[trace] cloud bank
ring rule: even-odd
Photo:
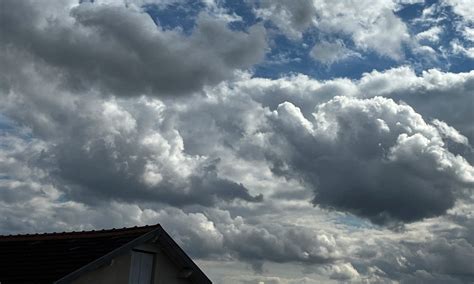
[[[257,75],[281,34],[291,42],[303,41],[315,29],[324,34],[344,35],[344,39],[324,37],[306,48],[313,56],[310,64],[329,66],[354,58],[362,60],[368,51],[396,60],[403,60],[405,44],[442,42],[444,33],[429,27],[413,36],[397,13],[408,1],[383,1],[339,4],[342,8],[322,1],[263,1],[246,6],[256,21],[235,17],[233,8],[210,2],[194,13],[192,28],[167,28],[146,11],[144,4],[179,10],[179,3],[101,1],[93,3],[0,0],[0,22],[0,233],[77,230],[161,223],[217,283],[420,283],[469,283],[474,280],[473,195],[474,182],[473,71],[451,72],[435,68],[420,70],[408,64],[364,73],[356,79],[338,76],[325,80],[291,71],[275,78]],[[448,1],[439,6],[423,8],[422,23],[434,22],[435,12],[425,11],[452,8],[459,16],[459,30],[469,36],[469,18],[457,7],[463,3]]]

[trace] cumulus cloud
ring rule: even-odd
[[[263,18],[271,20],[279,29],[289,37],[293,39],[301,39],[303,31],[310,27],[314,20],[316,9],[312,1],[297,1],[299,2],[283,0],[284,1],[261,1],[260,5],[261,6],[254,10],[257,15]]]
[[[358,84],[362,96],[367,97],[371,97],[381,95],[392,98],[398,101],[403,101],[413,107],[417,112],[426,117],[431,118],[437,118],[453,126],[457,129],[471,141],[474,139],[474,130],[473,126],[470,122],[473,118],[470,109],[472,105],[472,98],[473,94],[470,90],[474,82],[474,72],[470,72],[455,74],[441,71],[434,69],[423,71],[421,76],[417,76],[411,68],[405,66],[385,72],[375,71],[364,75]],[[447,98],[449,98],[450,104],[441,103]]]
[[[188,32],[160,28],[139,6],[150,1],[105,1],[91,3],[3,1],[1,14],[0,97],[0,233],[76,230],[160,223],[195,258],[199,260],[216,283],[330,283],[339,282],[371,283],[424,282],[471,283],[474,273],[469,260],[473,258],[474,233],[472,191],[474,180],[473,72],[455,73],[434,69],[417,72],[407,66],[365,73],[358,79],[338,78],[318,80],[302,74],[284,75],[275,79],[257,77],[250,69],[263,57],[266,46],[264,24],[243,28],[216,14],[225,13],[216,2],[209,2],[203,13],[196,13],[195,26]],[[294,41],[313,29],[350,38],[358,50],[368,49],[394,57],[404,43],[406,27],[393,13],[403,5],[418,1],[364,2],[358,8],[346,1],[332,7],[327,2],[268,2],[255,7],[258,16],[269,20]],[[341,41],[326,36],[314,48],[314,58],[329,65],[351,52]],[[168,5],[166,1],[152,1],[157,5]]]
[[[117,5],[87,3],[63,5],[56,2],[2,1],[2,27],[0,31],[2,48],[22,51],[32,55],[40,64],[47,64],[57,69],[68,88],[76,90],[88,90],[93,86],[109,94],[129,96],[139,96],[143,94],[158,96],[181,95],[200,90],[203,86],[215,84],[232,76],[234,71],[248,68],[262,59],[266,48],[265,31],[262,26],[257,25],[249,28],[248,32],[232,31],[226,26],[226,22],[203,14],[199,16],[193,33],[188,37],[178,30],[164,30],[157,26],[149,15],[139,10]],[[25,21],[24,15],[28,15],[28,21]]]
[[[284,34],[293,39],[300,39],[303,33],[309,29],[314,28],[321,32],[333,35],[339,33],[350,37],[357,48],[364,50],[371,50],[388,57],[396,59],[403,58],[402,46],[410,37],[405,23],[394,14],[398,4],[393,1],[381,1],[357,1],[359,2],[343,1],[336,4],[331,1],[262,1],[255,10],[257,15],[275,24]]]
[[[468,138],[459,133],[456,129],[446,124],[445,122],[436,119],[432,121],[432,124],[436,126],[438,129],[439,133],[445,137],[446,137],[455,142],[460,144],[467,145],[469,144]]]
[[[208,136],[217,138],[231,128],[230,140],[224,140],[242,155],[251,150],[249,159],[253,160],[260,155],[252,149],[259,148],[266,153],[264,158],[271,162],[273,174],[297,179],[304,178],[315,191],[317,204],[347,210],[381,223],[396,221],[413,221],[442,214],[452,207],[465,189],[472,187],[472,152],[468,144],[472,135],[470,104],[473,95],[468,90],[472,80],[472,73],[467,73],[455,75],[432,70],[418,76],[409,68],[404,67],[384,72],[367,73],[360,81],[336,80],[322,83],[302,76],[276,80],[252,79],[239,82],[230,89],[220,88],[215,91],[224,92],[251,94],[252,99],[275,111],[270,113],[251,102],[245,103],[236,111],[252,118],[253,123],[235,123],[243,118],[235,119],[233,125]],[[218,117],[222,110],[216,105],[204,109],[198,108],[197,112],[204,111]],[[229,106],[243,103],[231,96],[222,102]],[[375,95],[381,95],[409,103],[414,107],[379,97]],[[443,120],[426,121],[422,116],[437,117]],[[442,103],[448,95],[452,103],[448,106]],[[416,198],[428,206],[422,208],[415,202]],[[338,192],[341,202],[348,204],[338,204]],[[348,194],[354,194],[354,198],[346,198]],[[449,111],[456,106],[456,112]],[[327,191],[320,192],[324,187]]]
[[[103,100],[92,95],[83,100],[75,100],[72,94],[60,93],[54,84],[44,84],[42,89],[37,88],[33,90],[26,84],[19,89],[4,98],[3,111],[22,124],[27,124],[33,131],[32,135],[38,136],[45,145],[41,153],[41,160],[29,159],[30,166],[45,171],[45,175],[59,183],[63,194],[69,199],[77,200],[88,204],[101,202],[105,200],[151,200],[175,205],[200,204],[210,205],[220,201],[231,201],[237,198],[250,202],[262,202],[262,196],[252,196],[242,184],[219,177],[216,167],[220,160],[198,155],[190,155],[184,152],[183,140],[179,132],[170,124],[166,106],[159,100],[143,98],[133,102],[113,99]],[[51,101],[51,94],[61,94],[64,104]],[[19,104],[28,109],[34,109],[34,112],[15,112]],[[33,99],[29,100],[28,91],[32,91]],[[41,164],[42,160],[46,160],[49,164]],[[15,180],[16,174],[8,178]],[[63,127],[66,122],[69,126]]]
[[[269,260],[277,262],[298,261],[312,263],[328,263],[341,256],[334,236],[323,232],[316,232],[300,227],[285,227],[277,224],[273,224],[254,226],[246,224],[242,218],[230,219],[227,213],[219,218],[218,228],[225,233],[226,245],[236,252],[240,258],[257,261]],[[242,247],[241,243],[248,244]]]
[[[378,97],[364,100],[342,97],[335,98],[318,106],[313,114],[313,119],[306,119],[297,107],[287,102],[279,105],[275,113],[276,133],[284,133],[276,140],[288,147],[281,150],[284,158],[278,159],[279,153],[274,154],[275,160],[275,172],[296,177],[301,176],[315,191],[314,203],[324,206],[341,208],[371,219],[375,222],[384,223],[391,220],[412,221],[442,214],[454,205],[457,193],[474,182],[474,168],[462,157],[451,154],[445,147],[440,134],[435,127],[427,123],[410,106],[397,104],[391,100]]]
[[[12,85],[3,95],[2,112],[17,124],[13,129],[20,129],[2,136],[2,163],[2,231],[27,231],[34,227],[54,230],[105,227],[115,224],[162,223],[182,245],[194,255],[204,259],[239,260],[249,263],[261,274],[273,263],[300,263],[327,278],[378,281],[416,278],[456,280],[451,273],[470,273],[467,267],[454,271],[444,261],[450,253],[458,255],[457,245],[467,251],[472,244],[466,231],[471,225],[463,221],[454,233],[448,223],[446,235],[432,237],[440,247],[424,246],[425,240],[415,239],[399,245],[399,240],[408,237],[403,231],[393,240],[385,230],[359,228],[357,235],[322,222],[313,227],[299,219],[302,214],[316,218],[314,209],[304,203],[312,202],[332,211],[350,212],[379,224],[389,225],[407,222],[416,227],[425,218],[447,215],[473,184],[473,169],[461,152],[451,153],[451,143],[470,148],[470,136],[463,135],[471,128],[466,121],[470,114],[463,108],[470,98],[471,73],[457,74],[430,71],[418,76],[406,68],[366,74],[359,80],[338,79],[322,82],[301,75],[275,80],[243,77],[206,90],[206,97],[191,97],[182,102],[143,97],[138,99],[105,98],[94,93],[85,93],[80,96],[61,90],[61,82],[36,72],[34,68],[26,68],[25,73],[12,69],[21,78],[30,78],[23,84]],[[455,117],[439,103],[444,95],[461,107]],[[433,261],[422,262],[409,246],[417,247]],[[30,207],[37,217],[28,217],[23,208]],[[384,247],[389,256],[375,252]],[[459,241],[450,240],[451,233],[459,236]],[[282,283],[293,281],[281,274]],[[72,219],[79,220],[78,225],[70,226]],[[430,100],[421,100],[419,96],[432,96]],[[32,111],[18,113],[19,107]],[[413,107],[394,99],[409,102]],[[424,116],[440,119],[425,120]]]
[[[220,179],[215,170],[218,161],[206,161],[205,157],[187,155],[184,151],[183,141],[177,130],[172,129],[166,130],[162,128],[155,131],[146,128],[145,133],[141,133],[135,128],[132,132],[116,133],[117,129],[112,129],[112,133],[97,140],[80,140],[81,133],[75,133],[80,137],[72,136],[70,140],[63,141],[64,149],[58,148],[59,156],[60,176],[93,190],[101,188],[107,196],[120,196],[121,192],[128,195],[125,199],[140,195],[140,191],[147,196],[151,193],[163,192],[154,197],[161,201],[175,203],[204,203],[211,204],[218,198],[230,200],[234,198],[242,198],[248,201],[259,201],[262,197],[254,198],[249,195],[247,189],[240,184]],[[94,168],[84,169],[80,175],[75,170],[83,164],[95,165]],[[155,116],[150,113],[147,119],[161,115],[159,104],[158,111]],[[114,176],[115,185],[108,184],[110,176]],[[156,111],[156,104],[144,102],[151,105],[151,112]],[[78,152],[70,151],[71,147],[76,148]],[[131,135],[137,139],[130,139],[127,135]],[[146,120],[138,123],[149,124]],[[142,112],[148,111],[145,106]],[[124,115],[131,116],[126,111]],[[125,119],[121,117],[122,125]],[[106,169],[106,174],[100,169]],[[206,198],[206,192],[210,194]],[[142,106],[138,105],[139,111]],[[104,175],[108,178],[103,180]],[[134,187],[134,191],[129,190]],[[113,188],[113,192],[108,191]],[[99,130],[95,127],[94,131]]]
[[[354,280],[358,278],[359,274],[355,268],[349,263],[350,264],[344,263],[346,264],[336,265],[332,268],[333,271],[330,277],[332,279],[334,279],[342,281]]]

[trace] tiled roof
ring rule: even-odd
[[[36,284],[51,283],[59,279],[106,254],[145,234],[154,230],[160,225],[152,226],[81,232],[72,232],[37,234],[0,236],[0,284],[6,284],[27,283]]]

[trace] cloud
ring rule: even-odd
[[[225,283],[234,284],[234,283],[245,284],[255,284],[255,283],[259,284],[263,283],[264,284],[294,284],[298,283],[309,284],[321,283],[320,280],[316,280],[308,277],[298,278],[271,277],[250,275],[247,275],[239,277],[227,277],[224,279]]]
[[[469,143],[468,139],[457,131],[456,129],[446,124],[445,122],[436,119],[432,121],[432,124],[436,126],[441,135],[457,143],[465,145],[468,145]]]
[[[457,193],[474,182],[474,170],[464,158],[451,154],[445,147],[440,134],[436,128],[427,123],[410,106],[397,104],[391,100],[378,97],[363,100],[344,97],[337,97],[318,106],[313,113],[313,119],[306,119],[297,107],[287,102],[279,105],[275,113],[275,130],[277,143],[285,145],[280,153],[275,150],[274,173],[303,178],[315,191],[314,203],[323,206],[346,210],[368,218],[377,223],[386,223],[392,220],[408,222],[442,214],[454,205]]]
[[[474,28],[465,27],[463,31],[463,34],[466,39],[471,42],[474,42]]]
[[[459,40],[453,40],[451,43],[451,47],[453,54],[462,55],[463,55],[471,59],[474,59],[474,47],[467,47],[462,44]]]
[[[233,76],[234,71],[246,69],[262,59],[266,48],[265,31],[263,27],[258,25],[250,27],[248,32],[231,31],[224,22],[201,13],[192,34],[188,36],[177,30],[163,30],[155,24],[149,15],[139,10],[117,5],[104,5],[89,3],[61,6],[54,2],[33,2],[3,1],[1,38],[2,48],[17,50],[31,54],[34,60],[56,68],[56,72],[61,74],[61,78],[68,89],[82,91],[99,88],[102,92],[122,96],[138,96],[145,94],[156,96],[182,95],[201,90],[203,86],[216,84]],[[28,15],[28,21],[24,20],[24,15]]]
[[[342,41],[335,41],[334,43],[330,42],[322,42],[317,44],[312,48],[310,52],[310,56],[314,59],[326,65],[330,65],[336,62],[344,60],[351,57],[360,57],[360,54],[357,53],[350,50],[345,47]]]
[[[432,27],[429,29],[419,33],[416,35],[416,39],[421,40],[421,41],[425,40],[432,43],[436,43],[439,42],[440,38],[440,35],[443,31],[443,29],[437,26],[433,27]]]
[[[206,265],[216,283],[316,283],[342,281],[360,283],[425,282],[472,283],[473,210],[472,205],[474,139],[472,111],[474,72],[454,73],[433,69],[420,72],[405,66],[367,73],[356,79],[340,78],[318,80],[302,74],[283,75],[277,79],[260,78],[248,70],[261,59],[266,49],[264,24],[240,31],[210,11],[198,15],[192,31],[164,30],[137,6],[111,3],[3,2],[9,9],[0,19],[17,25],[1,25],[1,40],[0,71],[0,232],[5,233],[74,230],[161,223],[193,257]],[[263,14],[294,41],[317,28],[325,34],[319,42],[349,52],[338,38],[351,39],[359,51],[365,49],[393,56],[402,54],[397,48],[405,43],[406,26],[393,13],[401,4],[379,1],[353,6],[348,1],[332,8],[323,3],[264,2],[258,13],[271,11],[281,18]],[[328,62],[337,58],[331,54],[319,58]],[[215,13],[224,13],[217,4]]]
[[[467,0],[447,0],[442,2],[444,3],[442,4],[451,6],[453,10],[456,14],[460,16],[467,22],[474,22],[474,9]]]
[[[474,139],[474,128],[469,121],[473,119],[469,108],[472,104],[472,94],[469,90],[474,82],[474,72],[459,73],[455,75],[454,73],[444,72],[434,69],[423,71],[418,77],[411,68],[405,66],[382,72],[375,71],[364,75],[359,82],[360,93],[364,97],[383,96],[392,98],[397,101],[403,101],[410,105],[419,113],[425,117],[432,118],[437,118],[453,126],[457,129],[471,141]],[[448,104],[443,103],[448,97],[451,102]]]
[[[246,188],[240,184],[220,178],[215,169],[219,161],[207,159],[203,156],[189,155],[185,153],[182,138],[177,130],[164,128],[148,129],[140,129],[145,125],[151,125],[150,118],[163,116],[166,110],[157,102],[142,100],[140,104],[133,106],[137,109],[127,111],[113,102],[107,102],[105,108],[114,108],[116,118],[102,109],[103,117],[99,116],[97,122],[88,118],[84,122],[90,125],[65,136],[50,154],[55,156],[59,168],[57,172],[58,178],[75,188],[68,191],[74,198],[90,202],[87,192],[94,191],[94,198],[116,198],[126,200],[152,200],[176,205],[197,204],[210,205],[220,200],[230,201],[237,198],[252,202],[262,200],[262,196],[252,197]],[[137,127],[128,128],[125,123],[128,118]],[[148,117],[138,117],[137,111],[144,113],[148,112]],[[101,112],[100,110],[92,109],[90,116]],[[116,121],[121,121],[121,125],[116,125]]]
[[[474,278],[474,274],[472,268],[468,259],[472,257],[473,250],[472,241],[469,236],[470,225],[457,227],[443,218],[436,218],[422,224],[411,225],[401,234],[396,238],[399,240],[398,244],[386,239],[383,241],[385,244],[382,252],[362,262],[368,261],[371,265],[366,266],[359,262],[362,258],[352,263],[356,267],[360,267],[359,272],[363,275],[368,272],[374,275],[384,276],[382,278],[396,280],[405,283],[427,282],[444,283],[470,283]]]
[[[405,23],[394,14],[398,4],[391,1],[381,1],[359,1],[355,3],[348,1],[341,2],[336,5],[330,1],[264,1],[255,10],[256,15],[275,24],[285,35],[292,39],[301,39],[304,32],[311,33],[311,29],[316,29],[322,33],[334,36],[340,34],[350,37],[358,49],[375,51],[379,54],[398,60],[403,58],[402,46],[410,37]]]
[[[472,15],[472,7],[468,1],[447,0],[445,1],[439,1],[425,6],[420,17],[415,17],[411,22],[412,26],[412,30],[419,32],[414,38],[417,42],[412,43],[415,52],[424,50],[427,55],[436,61],[431,65],[443,70],[448,70],[460,67],[467,66],[465,61],[469,62],[473,57],[473,50],[470,41],[469,29],[472,25],[473,20]],[[460,63],[456,62],[460,57],[465,59]],[[430,51],[426,45],[430,45],[434,49]],[[419,43],[425,45],[420,48]],[[432,45],[436,42],[436,46]]]
[[[233,124],[221,124],[216,133],[210,131],[205,137],[217,137],[211,141],[223,140],[243,158],[254,160],[262,155],[252,149],[260,149],[265,153],[264,158],[271,162],[273,173],[298,180],[302,177],[316,192],[315,203],[350,211],[380,223],[394,221],[413,221],[442,214],[452,207],[464,189],[472,187],[472,152],[467,144],[471,139],[471,130],[469,104],[472,99],[469,89],[472,73],[451,74],[432,70],[418,76],[410,69],[404,67],[383,72],[368,73],[359,81],[337,80],[320,82],[301,76],[276,80],[254,79],[240,81],[230,89],[216,89],[219,94],[234,94],[221,102],[228,106],[243,104],[238,108],[223,112],[221,105],[212,105],[207,108],[196,108],[196,112],[212,113],[218,122],[206,122],[208,126],[220,122],[222,113],[237,113],[254,118],[246,123],[240,118],[233,118]],[[250,94],[253,99],[272,109],[276,109],[272,114],[251,102],[243,103],[235,94]],[[413,107],[405,103],[379,97],[381,95],[410,103]],[[438,117],[443,120],[425,121],[425,117]],[[451,102],[449,106],[441,102],[448,96]],[[418,207],[417,199],[427,206]],[[346,198],[348,194],[354,194],[354,198]],[[210,144],[215,149],[220,144]],[[251,151],[252,155],[245,156],[247,151]],[[449,110],[456,107],[456,113]]]
[[[346,264],[337,265],[333,266],[333,272],[330,277],[331,279],[335,279],[341,281],[347,281],[356,278],[356,280],[359,276],[359,274],[357,271],[350,263]]]
[[[337,246],[336,239],[331,235],[324,232],[316,232],[300,227],[285,227],[278,224],[272,224],[255,226],[245,223],[242,218],[231,219],[228,214],[224,214],[220,219],[217,226],[225,235],[225,245],[237,254],[240,259],[246,259],[250,261],[259,261],[270,260],[276,262],[280,262],[297,261],[311,263],[330,263],[340,256],[340,252]],[[247,245],[242,246],[243,242]]]
[[[180,0],[96,0],[92,1],[87,1],[90,2],[109,5],[120,5],[131,6],[134,8],[139,8],[145,5],[156,5],[160,7],[161,8],[169,6],[175,4],[180,4],[184,1]]]
[[[39,136],[44,145],[41,151],[41,159],[29,159],[29,166],[36,170],[41,170],[48,179],[57,184],[65,198],[88,204],[96,204],[109,200],[134,201],[149,201],[180,205],[202,204],[209,205],[224,201],[231,202],[236,199],[252,202],[262,202],[262,195],[252,196],[244,185],[220,177],[216,170],[219,160],[185,153],[182,137],[168,122],[166,105],[157,100],[143,98],[133,102],[113,99],[105,100],[92,96],[70,104],[49,104],[50,94],[58,95],[57,88],[43,84],[45,93],[35,93],[38,97],[34,100],[23,102],[29,97],[20,95],[5,98],[4,111],[11,114],[14,119],[30,126],[33,130],[32,135]],[[26,113],[14,111],[20,103],[26,108],[34,108],[34,112]],[[61,93],[64,101],[73,100],[68,93]],[[22,176],[9,175],[8,179],[16,180]],[[39,99],[43,105],[37,105]],[[62,127],[67,122],[68,127]],[[44,165],[43,160],[49,161]],[[38,96],[44,96],[42,100]]]
[[[303,178],[316,194],[315,203],[332,208],[346,210],[369,218],[378,223],[411,222],[424,218],[444,214],[462,195],[465,189],[472,187],[472,152],[468,144],[472,136],[469,106],[473,96],[469,90],[472,73],[453,74],[430,70],[418,76],[409,68],[402,67],[384,72],[374,72],[366,74],[360,80],[354,81],[340,79],[322,82],[300,76],[271,80],[257,78],[244,80],[232,83],[230,88],[220,87],[209,94],[225,97],[216,101],[212,99],[190,112],[186,108],[187,118],[181,126],[188,125],[192,121],[200,129],[200,125],[212,125],[204,130],[209,140],[203,140],[199,151],[209,151],[223,155],[231,150],[237,154],[227,157],[235,160],[236,156],[255,164],[260,158],[269,161],[274,174],[297,180]],[[340,192],[340,202],[347,202],[352,204],[339,204],[335,198]],[[426,205],[421,207],[414,201],[417,197]],[[449,96],[451,102],[449,106],[442,102]],[[358,198],[347,198],[345,194],[356,194]],[[229,121],[228,113],[239,114]],[[185,140],[193,140],[191,136],[184,134]],[[381,98],[376,95],[391,97],[395,100]],[[208,113],[211,118],[198,113]],[[343,189],[347,181],[347,193]],[[427,120],[423,117],[441,119]],[[264,109],[253,101],[261,103]],[[328,191],[320,192],[323,187]],[[217,141],[222,141],[224,148]],[[268,111],[267,107],[276,111]]]
[[[254,10],[257,16],[270,20],[286,35],[290,38],[295,39],[301,39],[302,33],[312,25],[316,9],[312,1],[297,1],[299,2],[283,0],[284,1],[262,1],[259,7]]]

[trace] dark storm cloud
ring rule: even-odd
[[[187,37],[177,30],[167,31],[161,30],[146,13],[119,6],[84,3],[71,8],[61,7],[58,13],[49,14],[48,10],[62,5],[56,2],[14,1],[2,0],[0,37],[0,42],[4,48],[18,49],[32,54],[40,62],[55,67],[68,88],[78,91],[97,87],[107,93],[128,96],[147,94],[158,96],[175,95],[183,95],[198,91],[205,85],[212,85],[231,77],[235,70],[248,68],[262,59],[266,48],[265,29],[261,26],[254,26],[249,29],[248,33],[230,30],[223,21],[201,14],[191,35]]]

